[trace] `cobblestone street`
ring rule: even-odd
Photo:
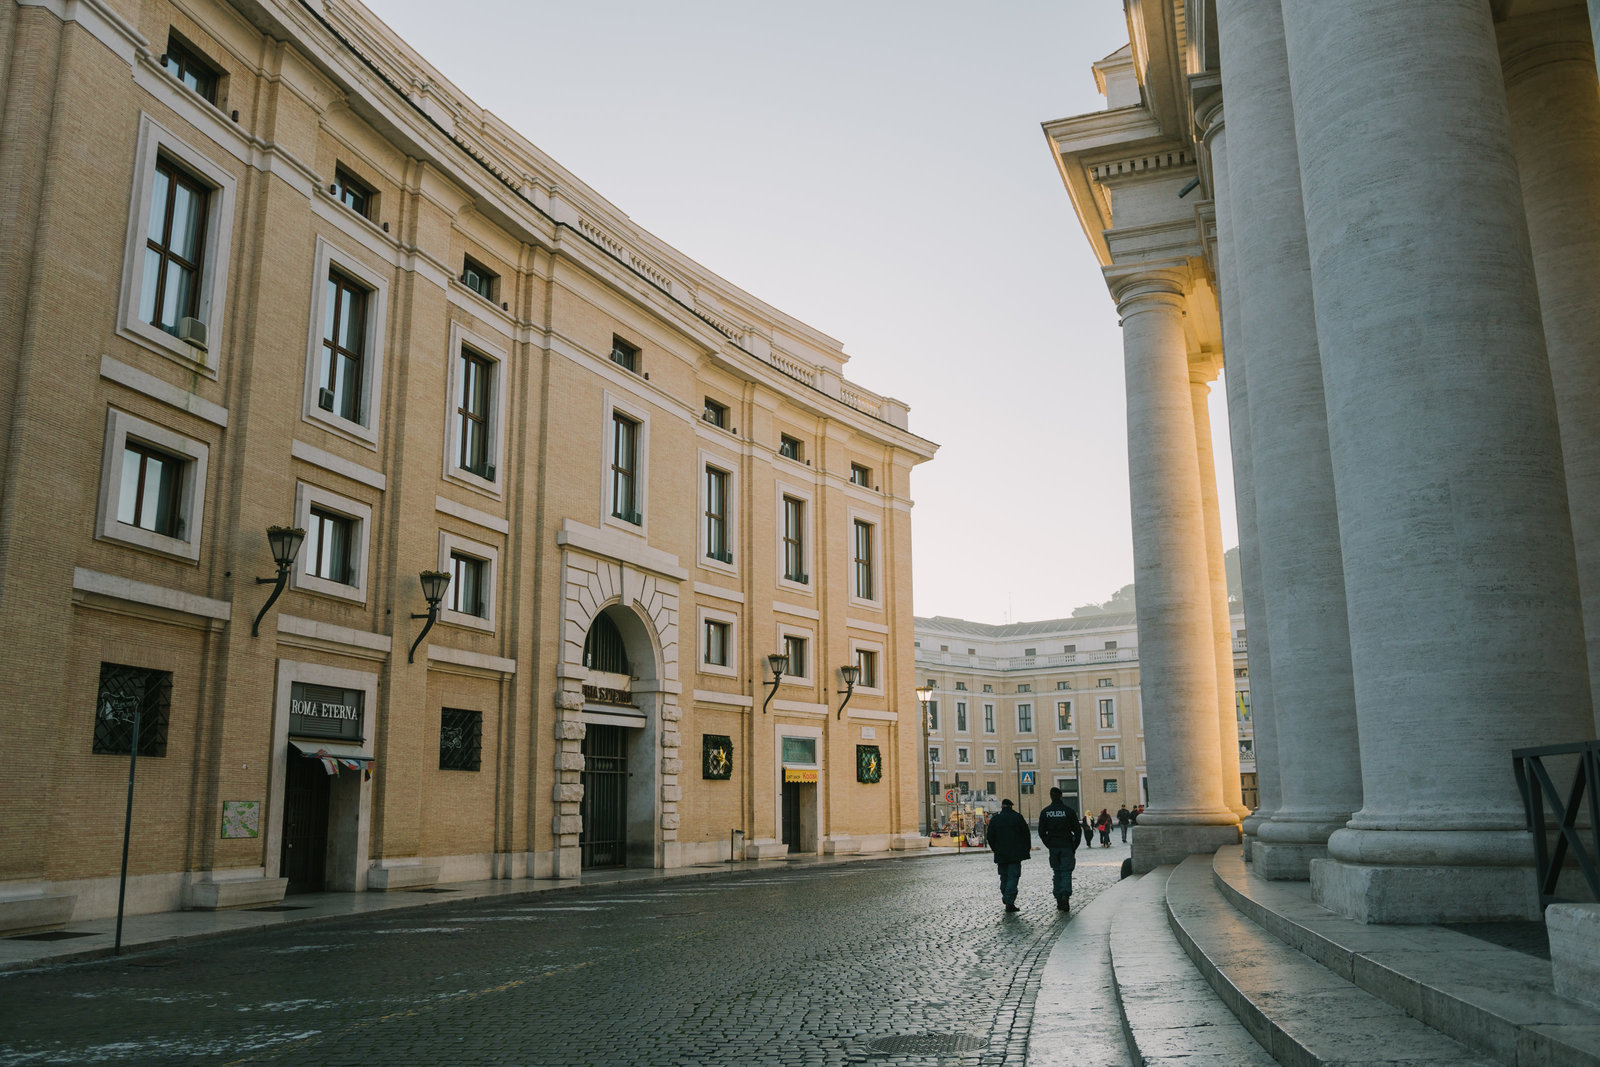
[[[946,1063],[1022,1066],[1040,969],[1064,920],[1049,893],[1049,869],[1041,849],[1025,866],[1018,915],[1001,911],[993,863],[983,854],[755,869],[728,875],[547,893],[508,901],[450,904],[353,921],[319,923],[187,944],[177,949],[0,975],[0,1066],[65,1063],[515,1063],[548,1065]],[[1080,852],[1074,908],[1115,882],[1126,847]],[[875,1050],[874,1042],[906,1035],[966,1036],[972,1051],[937,1055]]]

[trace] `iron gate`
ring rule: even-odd
[[[588,724],[582,744],[585,766],[582,774],[583,796],[580,806],[582,825],[580,840],[582,867],[587,868],[624,866],[626,857],[627,738],[625,727],[611,725]]]

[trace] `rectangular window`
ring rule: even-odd
[[[984,749],[984,761],[986,765],[992,765],[997,764],[997,750],[991,746]]]
[[[463,285],[487,300],[495,301],[497,293],[498,275],[493,272],[469,256],[464,258],[463,270],[460,279]]]
[[[990,693],[994,692],[992,684],[984,684],[982,687],[982,691],[985,693]],[[969,655],[973,654],[969,649]]]
[[[1099,747],[1099,757],[1101,761],[1108,762],[1113,762],[1117,760],[1117,746],[1114,744],[1104,744]]]
[[[968,710],[966,701],[958,701],[956,704],[956,727],[959,732],[965,732],[969,729],[968,722]]]
[[[1063,654],[1073,654],[1076,652],[1076,648],[1075,644],[1065,644],[1063,647]]]
[[[796,497],[783,496],[784,516],[783,525],[784,579],[799,583],[808,583],[808,576],[805,571],[804,533],[805,503]]]
[[[928,750],[930,764],[937,766],[941,761],[941,750],[939,746],[930,746]]]
[[[1096,683],[1097,687],[1111,687],[1115,684],[1112,678],[1099,678]]]
[[[959,691],[966,691],[967,687],[966,683],[962,681],[958,681],[955,685],[955,689]]]
[[[938,701],[927,701],[928,713],[928,730],[935,731],[939,729],[939,706]]]
[[[1058,763],[1069,763],[1073,762],[1074,756],[1074,749],[1070,746],[1058,746]]]
[[[802,449],[802,442],[798,439],[785,434],[781,434],[779,451],[780,455],[793,460],[799,461],[803,460]]]
[[[495,472],[490,460],[491,403],[495,365],[489,360],[463,346],[460,353],[459,382],[457,393],[457,433],[459,444],[459,465],[461,469],[490,481],[494,480]]]
[[[321,408],[351,422],[363,423],[363,389],[366,352],[368,291],[337,270],[330,270],[326,288],[323,341],[318,403]]]
[[[161,65],[195,93],[212,104],[216,104],[219,79],[219,73],[214,66],[202,58],[192,49],[183,43],[175,36],[170,36],[165,53],[161,58]]]
[[[1021,693],[1026,693],[1031,692],[1031,683],[1022,683],[1017,685],[1016,692]]]
[[[1018,704],[1017,709],[1017,724],[1019,733],[1031,733],[1033,729],[1033,717],[1031,704]]]
[[[1036,656],[1037,652],[1036,648],[1025,648],[1023,654],[1027,657],[1032,657]]]
[[[1058,730],[1064,731],[1073,729],[1072,718],[1072,705],[1070,701],[1061,701],[1056,704],[1058,724]]]
[[[997,783],[993,779],[985,782],[986,788],[986,794],[992,798],[997,792]]]
[[[330,191],[336,199],[362,217],[370,219],[375,202],[375,193],[372,187],[358,178],[341,166],[336,168],[335,181]]]
[[[187,460],[128,437],[125,442],[122,457],[121,485],[118,501],[117,519],[121,523],[168,537],[182,539],[185,533],[180,506]]]
[[[853,525],[854,529],[854,556],[853,560],[855,584],[855,595],[862,600],[874,600],[873,563],[873,524],[860,520],[855,520]]]
[[[706,664],[720,666],[730,666],[730,638],[731,628],[729,622],[707,619],[704,624],[703,642],[704,652],[703,659]]]
[[[481,762],[482,712],[449,708],[441,708],[439,768],[443,770],[480,771]]]
[[[1017,749],[1016,757],[1018,762],[1031,765],[1034,761],[1034,749],[1030,747]]]
[[[146,234],[140,305],[140,320],[178,337],[181,318],[200,318],[200,298],[210,190],[171,163],[165,156],[158,156],[155,167],[150,216]]]
[[[986,704],[983,706],[984,716],[984,732],[992,734],[996,732],[995,725],[995,709],[993,704]]]
[[[857,649],[856,654],[857,664],[859,671],[858,684],[866,688],[878,688],[878,654],[875,650],[863,649]]]
[[[851,462],[850,480],[852,484],[867,487],[871,486],[872,473],[870,469],[860,464]]]
[[[703,420],[717,427],[725,430],[729,428],[729,407],[709,397],[705,397],[704,402]]]
[[[449,601],[449,610],[485,619],[488,615],[486,591],[487,562],[452,550],[450,557],[450,571],[452,578],[448,591]]]
[[[926,682],[926,688],[931,689],[938,689],[938,680],[929,678]],[[920,642],[914,642],[915,646],[920,648]]]
[[[611,356],[613,362],[636,374],[639,372],[639,348],[614,335]]]
[[[707,557],[725,563],[731,563],[733,559],[728,534],[728,472],[709,465],[705,469],[705,540]]]
[[[1241,722],[1251,722],[1251,703],[1250,690],[1236,690],[1236,719]]]
[[[1104,648],[1107,650],[1115,650],[1119,647],[1117,641],[1113,640],[1109,640],[1104,643]]]
[[[807,656],[807,640],[803,637],[792,635],[785,635],[783,639],[784,649],[787,660],[787,675],[803,678],[809,675]]]
[[[966,764],[970,762],[970,749],[964,746],[960,746],[957,750],[957,764]]]
[[[1076,780],[1067,778],[1058,778],[1055,785],[1061,790],[1064,795],[1073,796],[1077,795],[1077,784]]]
[[[612,492],[612,516],[636,525],[643,524],[638,505],[638,486],[637,482],[638,462],[639,423],[619,413],[613,413]]]
[[[1110,794],[1119,792],[1119,783],[1118,779],[1112,778],[1103,779],[1103,792]]]
[[[1061,690],[1071,690],[1071,683],[1067,680],[1061,680],[1056,682],[1056,689]]]
[[[1099,700],[1099,726],[1103,729],[1114,729],[1116,724],[1113,699],[1108,699]]]
[[[139,756],[165,756],[172,678],[171,672],[103,662],[101,666],[92,751],[98,754],[126,755],[132,752],[134,719],[136,711],[139,719]]]
[[[345,585],[353,585],[355,581],[355,534],[357,523],[351,518],[313,505],[310,509],[310,516],[302,551],[306,558],[306,574]]]

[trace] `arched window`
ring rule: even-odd
[[[630,670],[622,636],[615,624],[607,614],[603,613],[595,617],[587,636],[583,654],[583,665],[588,668],[611,673],[628,674]]]

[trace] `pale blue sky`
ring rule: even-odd
[[[1132,581],[1121,341],[1115,310],[1056,171],[1040,122],[1103,108],[1089,65],[1128,41],[1119,0],[966,0],[712,0],[441,4],[436,0],[367,0],[369,7],[478,104],[494,112],[652,233],[745,290],[845,343],[850,380],[910,403],[912,430],[942,445],[939,455],[914,473],[915,611],[992,622],[1059,617]],[[1224,539],[1236,543],[1230,479],[1223,470]],[[1213,397],[1220,457],[1228,454],[1220,398]]]

